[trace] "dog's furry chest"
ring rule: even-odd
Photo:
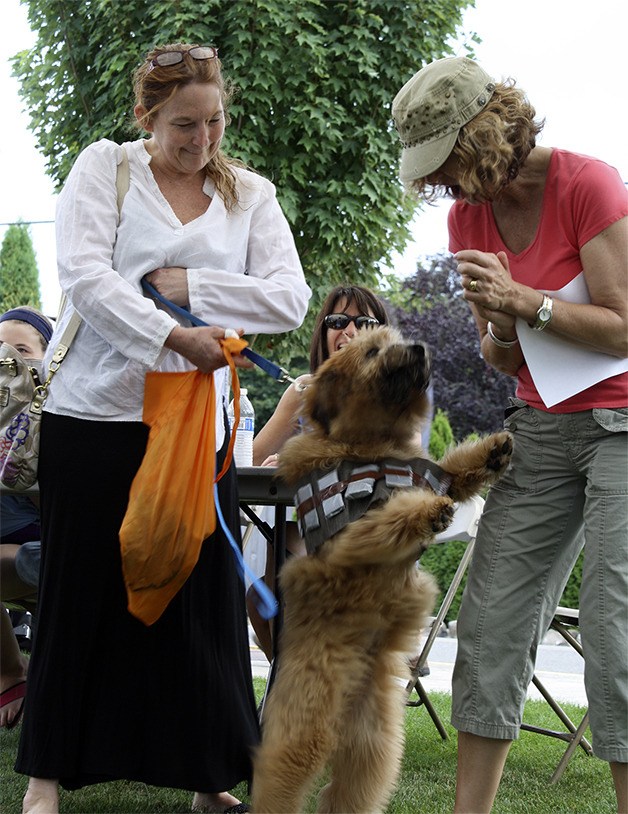
[[[414,487],[428,488],[438,495],[446,494],[451,483],[451,476],[430,460],[418,458],[410,461],[390,459],[374,462],[341,461],[334,468],[313,470],[302,476],[297,485],[294,501],[296,509],[299,532],[305,541],[308,554],[313,554],[320,546],[350,523],[360,518],[372,507],[387,502],[395,490]]]

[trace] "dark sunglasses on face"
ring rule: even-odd
[[[176,50],[163,52],[150,60],[150,65],[149,72],[158,66],[163,67],[168,67],[179,63],[183,61],[186,54],[196,60],[205,60],[217,58],[218,50],[215,46],[196,46],[186,51]]]
[[[344,330],[352,321],[358,330],[368,326],[375,326],[380,324],[376,318],[362,315],[358,316],[354,316],[342,313],[330,314],[324,318],[324,324],[328,329],[339,330]]]

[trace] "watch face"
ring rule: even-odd
[[[541,322],[547,322],[551,317],[552,313],[550,309],[546,308],[541,308],[538,312],[538,320]]]

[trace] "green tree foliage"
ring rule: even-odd
[[[18,223],[10,225],[5,234],[0,251],[0,314],[19,305],[28,305],[40,309],[41,305],[38,267],[29,228],[26,224]]]
[[[446,452],[454,443],[454,436],[449,421],[445,412],[437,407],[431,426],[429,449],[430,456],[437,460],[443,457]]]
[[[467,546],[466,542],[453,540],[444,544],[430,545],[420,558],[420,567],[434,576],[439,589],[439,594],[437,598],[435,608],[439,607],[452,581],[462,556]],[[445,618],[446,623],[458,618],[458,614],[463,591],[466,584],[466,574],[465,574],[447,614]]]
[[[132,110],[130,75],[140,59],[153,45],[180,40],[218,45],[226,73],[240,89],[231,109],[232,121],[224,143],[228,152],[277,183],[279,199],[289,219],[313,294],[309,318],[296,336],[266,339],[268,349],[285,364],[306,354],[313,318],[330,286],[348,280],[378,287],[380,261],[389,264],[392,252],[405,246],[414,203],[404,196],[397,179],[399,144],[390,119],[390,104],[399,87],[423,64],[452,52],[448,43],[461,25],[462,11],[474,0],[207,0],[201,5],[195,0],[160,3],[149,0],[121,3],[108,0],[28,0],[30,26],[39,35],[35,47],[14,57],[14,73],[19,79],[39,147],[48,160],[48,172],[61,185],[79,151],[95,139],[106,137],[119,141],[129,137],[128,123]]]
[[[580,608],[580,601],[579,597],[582,579],[582,575],[584,556],[584,551],[582,551],[575,564],[562,596],[559,604],[571,608]]]

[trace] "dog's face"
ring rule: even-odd
[[[429,404],[426,392],[430,376],[430,363],[428,351],[424,345],[405,342],[399,332],[392,327],[363,328],[349,345],[333,354],[318,370],[305,395],[305,411],[316,430],[316,424],[325,436],[344,443],[363,442],[368,436],[402,441],[415,434],[420,420],[426,416]]]

